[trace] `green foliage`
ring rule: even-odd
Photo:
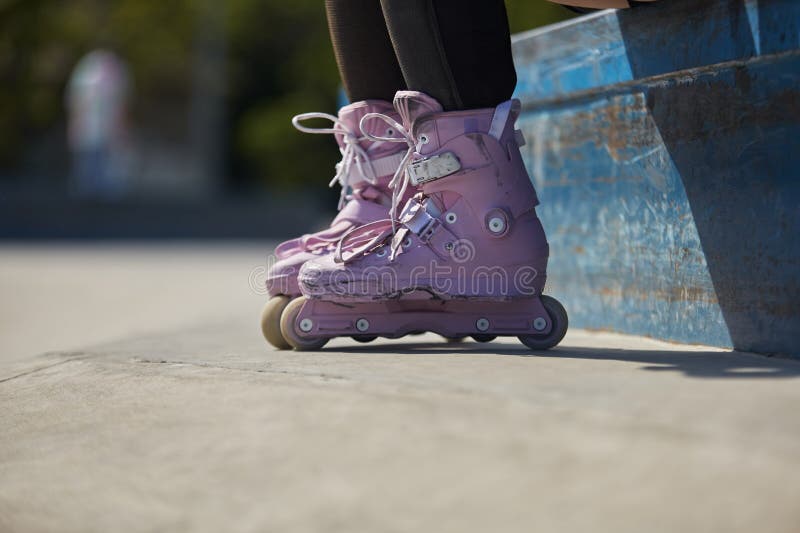
[[[266,180],[273,185],[286,187],[310,183],[319,183],[332,177],[337,152],[335,144],[329,136],[303,134],[294,129],[289,119],[295,114],[315,110],[334,112],[339,79],[331,46],[322,2],[318,0],[239,0],[229,3],[229,77],[231,94],[230,117],[235,170]]]
[[[291,115],[309,110],[334,112],[339,79],[326,25],[323,3],[319,0],[228,0],[214,5],[215,0],[0,0],[0,168],[15,164],[30,139],[64,125],[63,90],[72,68],[85,53],[99,46],[113,49],[129,63],[135,88],[133,122],[159,128],[161,121],[183,124],[192,82],[193,50],[197,36],[199,11],[215,5],[224,20],[219,21],[226,47],[227,140],[226,155],[229,172],[240,181],[263,181],[274,186],[292,186],[326,181],[332,174],[337,151],[329,136],[301,134],[290,125]],[[506,0],[513,33],[567,17],[569,12],[542,0]]]
[[[506,6],[509,19],[510,28],[512,33],[517,33],[570,18],[574,15],[562,6],[543,0],[506,0]]]

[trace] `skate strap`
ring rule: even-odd
[[[283,259],[297,253],[331,249],[331,247],[341,239],[343,235],[352,229],[371,221],[384,219],[389,212],[390,199],[380,188],[362,182],[354,192],[349,196],[346,205],[341,209],[328,228],[311,234],[306,234],[282,243],[276,247],[275,254],[278,259]]]
[[[335,223],[330,227],[320,232],[312,234],[307,234],[297,238],[286,241],[278,245],[275,250],[275,255],[279,260],[284,259],[294,254],[306,252],[313,252],[330,248],[340,239],[341,235],[353,227],[352,223],[344,221],[339,223]]]
[[[457,172],[462,168],[460,162],[454,153],[448,151],[437,155],[415,161],[408,165],[407,170],[410,181],[414,186],[433,181],[448,176]]]
[[[337,243],[334,253],[334,261],[337,263],[346,263],[373,250],[383,244],[392,233],[392,223],[390,219],[385,219],[372,222],[352,229],[346,233]]]
[[[312,252],[321,249],[328,249],[341,238],[341,235],[345,233],[355,225],[349,221],[334,222],[328,229],[312,234],[308,234],[301,237],[301,244],[303,251]]]
[[[424,204],[413,198],[405,206],[399,217],[399,222],[419,237],[423,242],[427,242],[436,230],[441,226],[441,222],[427,211]]]
[[[494,113],[488,134],[499,141],[506,126],[509,121],[514,122],[519,115],[521,108],[521,102],[517,99],[513,99],[504,102],[497,106]],[[523,147],[526,143],[522,130],[514,129],[514,140],[519,147]]]
[[[336,174],[329,184],[331,188],[338,182],[341,186],[341,193],[338,209],[343,209],[347,202],[347,198],[353,189],[357,187],[359,182],[374,186],[378,183],[378,179],[385,176],[393,175],[397,168],[403,163],[404,153],[400,150],[390,155],[378,158],[370,155],[359,144],[364,138],[345,137],[345,148],[341,150],[343,159],[336,165]],[[353,170],[354,166],[357,173]]]
[[[379,177],[393,175],[404,159],[404,152],[401,150],[391,155],[379,158],[371,159],[372,168],[376,176]]]
[[[388,211],[387,205],[388,201],[384,195],[374,195],[368,194],[371,187],[366,190],[354,194],[343,208],[339,212],[332,224],[343,221],[347,221],[355,225],[362,225],[370,221],[379,220],[387,217]]]
[[[280,243],[275,249],[274,253],[277,259],[280,260],[286,258],[295,253],[301,251],[301,238],[296,238]]]
[[[356,258],[376,250],[386,244],[388,238],[393,237],[390,244],[391,252],[390,261],[402,252],[402,247],[409,233],[415,234],[421,241],[429,246],[433,252],[442,257],[452,254],[455,247],[459,245],[460,239],[449,230],[443,226],[439,219],[431,214],[427,208],[427,202],[423,203],[417,198],[412,198],[407,203],[397,220],[402,226],[399,230],[394,231],[392,219],[388,219],[375,221],[349,230],[337,243],[334,252],[334,261],[338,263],[347,263]]]
[[[506,126],[509,121],[515,121],[521,110],[521,102],[517,99],[513,99],[500,103],[495,109],[488,134],[499,141]]]
[[[409,232],[416,234],[419,239],[430,247],[432,251],[441,257],[445,257],[452,252],[454,246],[461,240],[444,226],[436,216],[432,215],[428,207],[428,202],[421,202],[416,198],[412,198],[406,205],[399,217],[399,221],[404,227],[395,234],[392,243],[392,259],[400,253],[401,245]]]

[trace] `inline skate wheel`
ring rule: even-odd
[[[444,337],[447,343],[450,344],[456,344],[461,343],[467,338],[465,337]]]
[[[283,336],[291,347],[300,351],[314,351],[320,349],[327,343],[328,339],[324,338],[304,337],[299,334],[299,326],[296,324],[299,313],[302,307],[307,300],[305,297],[300,297],[291,301],[285,308],[281,316],[280,323],[280,329]]]
[[[377,339],[377,335],[355,335],[351,337],[354,340],[361,343],[368,343],[373,341]]]
[[[263,309],[261,316],[261,327],[264,338],[273,346],[280,350],[286,350],[291,349],[291,346],[286,340],[282,334],[280,325],[282,313],[291,300],[290,296],[281,295],[272,297],[268,300]]]
[[[552,322],[552,326],[549,333],[542,335],[526,335],[518,336],[518,339],[529,348],[533,350],[545,350],[556,346],[564,337],[568,328],[568,316],[566,311],[562,305],[555,299],[549,296],[543,295],[540,300],[547,311]]]
[[[481,343],[485,343],[493,341],[496,337],[495,335],[481,334],[476,334],[471,336],[475,341]]]

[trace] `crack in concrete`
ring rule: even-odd
[[[135,358],[132,362],[140,364],[163,364],[175,366],[182,365],[203,368],[209,368],[236,371],[254,373],[271,374],[286,375],[302,377],[312,377],[339,381],[356,382],[344,376],[321,373],[300,372],[288,370],[268,369],[254,369],[230,366],[208,363],[184,361],[154,360]]]
[[[29,376],[48,369],[52,368],[71,362],[90,358],[92,355],[84,353],[82,357],[70,357],[44,366],[40,366],[8,377],[0,378],[0,384],[4,383],[23,377]],[[59,356],[63,354],[56,352],[51,355]],[[70,354],[75,352],[66,352]]]

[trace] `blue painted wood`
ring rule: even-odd
[[[523,152],[542,201],[540,212],[550,240],[549,291],[565,301],[574,325],[763,352],[800,354],[800,175],[800,3],[793,0],[720,0],[712,2],[673,0],[642,9],[601,13],[514,37],[519,84],[516,91],[525,108],[519,123],[528,140]]]

